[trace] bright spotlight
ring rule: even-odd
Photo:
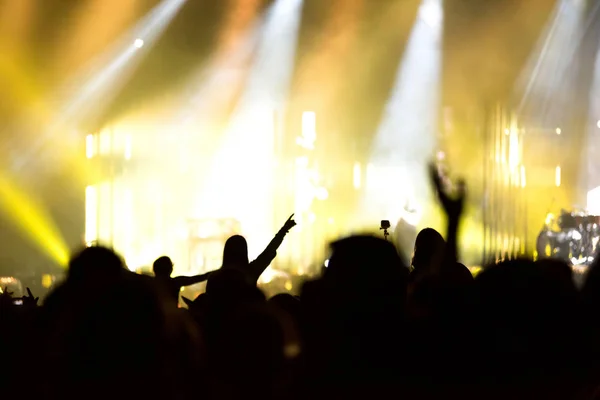
[[[144,45],[144,40],[143,40],[139,38],[134,41],[134,46],[139,49],[140,47],[141,49]]]
[[[597,123],[597,127],[600,128],[600,120],[598,120]]]
[[[442,25],[443,21],[443,9],[440,2],[436,0],[424,0],[421,7],[419,12],[420,16],[426,24],[432,28],[437,29]]]
[[[561,128],[556,128],[555,132],[556,132],[557,135],[560,135],[562,132]]]

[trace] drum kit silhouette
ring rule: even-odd
[[[600,235],[600,216],[590,215],[582,211],[572,211],[562,210],[557,219],[552,213],[549,213],[537,240],[536,247],[538,258],[553,258],[560,259],[573,265],[579,265],[588,264],[592,262],[598,250]]]

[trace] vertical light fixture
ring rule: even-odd
[[[518,166],[520,162],[520,151],[518,133],[518,129],[512,129],[509,138],[509,149],[508,162],[511,173],[515,171]]]
[[[302,137],[298,140],[298,144],[304,148],[311,150],[314,149],[314,145],[316,141],[316,135],[317,137],[316,128],[316,113],[309,111],[302,114]]]
[[[126,160],[130,160],[132,155],[132,138],[130,134],[126,134],[128,135],[125,135],[124,154]]]
[[[93,157],[95,153],[95,138],[93,134],[88,134],[86,137],[86,157],[89,159],[93,158]]]

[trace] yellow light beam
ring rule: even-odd
[[[69,259],[69,250],[58,230],[54,224],[51,217],[45,212],[42,206],[38,204],[29,196],[19,189],[8,179],[4,176],[0,176],[0,207],[16,228],[20,230],[22,234],[30,239],[46,254],[60,266],[66,267]]]

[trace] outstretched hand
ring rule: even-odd
[[[439,201],[447,216],[450,221],[458,221],[463,212],[466,193],[466,187],[465,182],[461,180],[457,182],[456,189],[452,191],[444,185],[442,175],[435,164],[430,164],[430,175],[431,181]]]
[[[12,304],[13,300],[13,292],[8,292],[8,287],[4,287],[4,290],[0,289],[0,304],[5,305],[7,305]]]
[[[294,214],[292,214],[285,223],[283,227],[283,231],[284,230],[287,232],[295,226],[297,225],[293,218],[294,216]]]
[[[28,287],[27,290],[27,296],[22,296],[23,306],[33,307],[37,307],[39,299],[39,297],[34,297],[32,293]]]

